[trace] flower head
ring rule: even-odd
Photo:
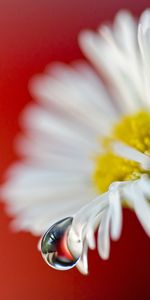
[[[2,192],[8,204],[7,208],[9,212],[15,216],[13,226],[20,230],[26,230],[40,236],[53,223],[62,218],[74,216],[68,236],[68,244],[73,255],[76,251],[75,246],[77,241],[82,241],[83,246],[80,259],[77,263],[78,269],[83,273],[88,273],[87,252],[88,248],[95,249],[95,232],[98,228],[98,250],[101,257],[107,260],[110,250],[110,238],[116,240],[120,237],[122,225],[122,207],[126,206],[135,212],[146,233],[150,236],[150,101],[150,10],[145,10],[138,23],[128,11],[120,11],[115,18],[113,25],[108,24],[100,27],[96,33],[89,31],[83,31],[79,37],[79,43],[85,55],[94,66],[95,71],[85,61],[78,61],[69,66],[59,63],[52,64],[46,68],[44,74],[36,76],[31,83],[31,91],[37,102],[27,106],[21,119],[22,125],[25,129],[25,134],[18,139],[17,146],[20,152],[24,156],[24,160],[12,166],[8,172],[6,182],[2,188]]]

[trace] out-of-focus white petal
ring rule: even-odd
[[[68,185],[66,178],[66,183],[62,183],[59,178],[57,184],[57,178],[54,185],[43,182],[39,183],[31,180],[26,182],[19,182],[19,178],[18,178],[7,183],[6,184],[1,191],[2,195],[6,201],[8,206],[7,207],[8,212],[12,215],[16,215],[17,221],[13,222],[18,229],[30,230],[34,234],[41,234],[49,224],[51,220],[53,222],[62,217],[66,217],[67,215],[71,215],[78,210],[96,195],[87,181],[87,184],[83,181],[77,183],[78,179],[72,182],[71,181],[68,173]]]
[[[94,143],[94,139],[93,137],[94,133],[97,134],[97,132],[90,131],[87,127],[85,128],[78,123],[70,119],[65,118],[58,114],[56,115],[53,111],[53,114],[45,109],[39,106],[35,106],[31,105],[33,106],[28,106],[24,111],[23,115],[22,116],[22,126],[26,128],[31,130],[38,131],[42,134],[44,134],[48,137],[49,135],[50,140],[53,138],[59,139],[63,141],[65,140],[68,142],[76,144],[80,143],[81,145],[90,146],[89,139],[93,140]],[[73,139],[74,136],[74,141]]]
[[[112,108],[112,113],[109,119],[107,125],[103,126],[104,122],[102,121],[106,120],[106,104],[103,110],[103,103],[107,102],[107,98],[101,100],[101,96],[105,97],[102,88],[102,96],[101,93],[101,88],[102,84],[100,82],[99,88],[92,88],[90,80],[86,79],[77,72],[73,68],[60,64],[55,63],[45,75],[39,76],[32,80],[31,84],[33,93],[38,98],[40,102],[44,100],[47,105],[50,106],[50,103],[54,103],[60,109],[74,118],[79,119],[77,120],[88,127],[90,123],[90,127],[97,132],[98,127],[100,132],[105,133],[110,125],[114,119],[115,115],[113,113],[114,110]],[[101,104],[101,110],[98,104],[97,106],[97,101],[98,97]],[[112,106],[109,100],[108,105]],[[97,81],[95,81],[95,86],[97,86]],[[91,75],[93,79],[95,78]]]
[[[150,83],[149,85],[150,77],[150,11],[148,8],[142,15],[139,22],[138,33],[138,37],[139,45],[141,53],[143,63],[143,67],[141,70],[141,72],[143,76],[144,81],[144,85],[143,94],[145,98],[145,102],[146,100],[149,105]]]
[[[117,13],[114,21],[113,28],[114,37],[119,46],[120,48],[121,46],[122,51],[129,53],[129,56],[130,54],[136,63],[137,56],[137,21],[133,17],[129,11],[125,10],[122,10]]]
[[[143,31],[145,34],[150,27],[150,9],[146,9],[141,15],[139,22],[139,24],[143,25],[142,26]]]
[[[94,63],[95,67],[99,70],[104,72],[106,76],[113,85],[112,92],[115,96],[118,106],[122,108],[125,113],[131,112],[142,107],[149,106],[148,102],[146,102],[143,93],[143,88],[144,84],[143,80],[142,65],[137,39],[137,27],[135,21],[129,12],[124,11],[118,13],[115,19],[113,29],[107,25],[100,27],[99,34],[92,32],[88,31],[82,32],[79,39],[81,47],[88,58]]]

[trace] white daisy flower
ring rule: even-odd
[[[27,106],[21,119],[21,123],[25,130],[25,135],[18,139],[17,147],[24,159],[11,167],[7,174],[7,179],[2,189],[2,193],[7,203],[7,210],[15,216],[13,226],[19,230],[26,230],[35,235],[42,235],[53,223],[58,222],[44,235],[42,247],[43,256],[50,265],[63,269],[76,265],[81,272],[85,274],[88,272],[87,251],[95,248],[95,231],[98,230],[97,246],[100,256],[104,259],[109,258],[110,246],[110,239],[116,240],[120,237],[122,226],[122,207],[125,206],[133,210],[137,216],[146,233],[150,236],[150,95],[150,10],[145,10],[138,23],[128,11],[120,11],[115,18],[113,25],[106,24],[100,27],[96,33],[91,31],[83,31],[79,37],[79,43],[85,55],[95,68],[95,72],[85,61],[78,61],[69,66],[59,63],[54,63],[46,68],[44,74],[37,76],[31,81],[31,92],[38,102]],[[68,257],[68,261],[58,253],[55,243],[59,238],[59,248],[62,248],[62,238],[63,236],[63,249]],[[67,218],[59,222],[63,218]]]

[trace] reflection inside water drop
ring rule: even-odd
[[[41,242],[41,249],[42,255],[44,259],[48,264],[50,266],[56,269],[61,270],[67,270],[75,266],[77,263],[80,257],[82,251],[82,247],[80,239],[76,239],[74,245],[75,251],[72,252],[71,249],[68,244],[68,236],[71,226],[73,219],[72,217],[68,217],[59,221],[50,227],[46,233],[44,235]]]

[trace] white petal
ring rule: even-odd
[[[74,220],[73,218],[72,226],[76,232],[79,225],[79,224],[83,225],[84,228],[85,224],[87,226],[89,222],[91,222],[93,218],[97,217],[97,215],[107,208],[108,204],[108,196],[107,198],[108,192],[97,197],[88,203],[84,206],[74,215]]]
[[[111,226],[110,228],[111,232],[111,236],[113,240],[118,240],[121,234],[122,224],[122,211],[121,202],[120,193],[118,189],[113,190],[115,191],[110,191],[109,196],[110,207],[111,213]]]
[[[85,231],[85,238],[87,242],[90,249],[95,249],[96,245],[95,240],[95,232],[101,220],[102,214],[104,213],[100,212],[97,216],[95,214],[90,217],[87,224]]]
[[[77,268],[82,274],[87,275],[88,273],[88,260],[87,258],[88,246],[86,242],[84,242],[83,251],[80,259],[76,266]]]
[[[109,207],[104,213],[102,217],[100,225],[98,231],[98,251],[100,256],[105,260],[109,258],[110,246],[110,238],[109,234],[110,220],[110,216],[111,218]]]
[[[112,149],[115,153],[121,157],[126,158],[133,161],[138,162],[141,166],[142,169],[146,170],[150,170],[150,156],[147,155],[134,148],[123,143],[117,141],[112,143]]]
[[[139,189],[140,187],[147,199],[149,199],[150,197],[150,181],[148,176],[147,175],[143,175],[139,181],[138,182]]]
[[[137,182],[133,183],[124,190],[124,193],[127,198],[127,199],[132,206],[139,220],[149,237],[150,235],[150,205],[148,202],[148,201],[144,195],[141,188],[139,188],[138,184],[138,180]]]

